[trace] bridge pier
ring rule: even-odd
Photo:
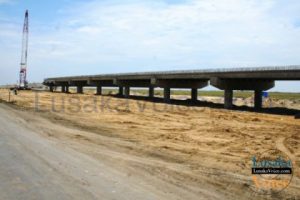
[[[164,102],[168,103],[169,101],[170,103],[171,89],[167,87],[168,88],[164,88]]]
[[[64,93],[66,92],[66,88],[63,84],[61,87],[61,92]]]
[[[196,88],[192,88],[191,91],[191,100],[195,102],[198,100],[198,89]]]
[[[155,87],[151,86],[149,88],[149,98],[154,98],[154,88]]]
[[[224,93],[224,108],[228,109],[232,109],[233,105],[233,90],[225,90]]]
[[[210,81],[212,85],[222,90],[225,90],[224,98],[224,103],[225,103],[224,107],[228,109],[232,108],[232,98],[233,90],[251,90],[255,91],[255,96],[254,101],[255,99],[254,108],[257,109],[261,109],[262,107],[262,91],[271,89],[271,88],[275,86],[275,84],[274,80],[262,79],[224,79],[216,77],[212,77]]]
[[[262,108],[262,90],[255,90],[255,94],[254,97],[255,95],[254,102],[254,108],[257,109],[257,110]]]
[[[119,87],[118,96],[122,96],[120,97],[124,96],[124,87],[121,86]]]
[[[78,86],[77,87],[77,93],[79,94],[83,94],[83,87],[84,86],[80,85]]]
[[[69,93],[69,86],[67,84],[65,87],[65,93]]]
[[[49,88],[50,92],[54,92],[54,86],[50,85],[52,86],[49,86]]]
[[[102,86],[98,85],[97,87],[96,85],[96,95],[102,95]]]
[[[130,96],[130,88],[131,87],[127,86],[125,88],[125,98],[129,98]]]

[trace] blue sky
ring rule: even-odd
[[[29,81],[41,82],[45,77],[122,72],[218,68],[227,67],[246,67],[284,65],[300,65],[300,1],[294,0],[153,0],[100,0],[96,1],[64,0],[41,1],[33,0],[0,0],[0,84],[15,83],[18,78],[19,65],[21,54],[21,43],[23,19],[25,10],[29,8],[30,20],[30,32],[28,70]],[[300,82],[285,82],[278,84],[273,90],[283,91],[300,92]]]

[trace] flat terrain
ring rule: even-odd
[[[0,199],[18,199],[22,200],[26,199],[30,200],[35,199],[119,199],[179,199],[179,197],[167,191],[178,191],[182,190],[165,182],[162,188],[162,182],[149,176],[144,177],[137,174],[133,177],[128,170],[117,170],[122,164],[117,162],[117,160],[110,162],[94,159],[70,148],[63,141],[55,140],[43,137],[44,129],[35,129],[33,123],[27,123],[28,117],[34,121],[44,123],[43,127],[51,126],[51,130],[62,133],[68,131],[77,132],[72,130],[58,126],[42,120],[37,119],[33,116],[19,116],[25,114],[14,110],[0,103],[0,136],[1,140],[0,145]],[[191,196],[184,191],[179,195]],[[108,154],[107,150],[103,150],[103,153]],[[149,185],[148,181],[154,185]],[[191,198],[196,198],[192,194]],[[113,168],[116,164],[116,169]],[[73,145],[77,144],[72,142]]]
[[[1,170],[0,178],[4,177],[5,181],[0,186],[14,197],[18,197],[14,191],[19,191],[19,195],[23,195],[27,190],[37,195],[44,195],[50,199],[54,194],[61,195],[66,199],[73,197],[78,198],[76,191],[80,192],[87,199],[99,198],[108,199],[252,199],[300,199],[300,121],[291,116],[277,115],[209,108],[172,105],[135,100],[120,99],[108,96],[97,97],[90,94],[85,95],[24,91],[10,97],[11,104],[5,103],[9,100],[7,90],[0,90],[0,97],[5,105],[0,106],[1,136],[2,145],[0,150],[1,160]],[[294,176],[290,185],[282,192],[272,196],[260,195],[252,191],[251,170],[251,157],[270,149],[278,149],[286,153],[293,161]],[[21,182],[20,191],[10,187],[11,181],[19,173],[15,182]],[[50,190],[44,191],[34,187],[38,184],[42,188],[48,187],[43,185],[49,179]],[[14,168],[17,164],[27,166],[25,169]],[[5,172],[2,168],[13,168]],[[16,154],[15,161],[10,159]],[[29,159],[22,159],[27,155]],[[36,174],[31,178],[30,174]]]

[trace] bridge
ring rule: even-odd
[[[61,92],[69,93],[69,87],[77,87],[77,93],[83,93],[83,87],[96,87],[96,95],[102,95],[102,87],[119,87],[119,95],[130,99],[130,88],[149,88],[149,98],[154,98],[154,88],[164,88],[164,100],[166,103],[170,101],[171,93],[171,88],[191,89],[191,101],[197,101],[198,95],[198,90],[209,85],[209,84],[221,90],[224,90],[224,104],[225,108],[229,109],[233,107],[233,90],[250,90],[254,91],[254,97],[255,101],[254,105],[255,109],[260,109],[262,106],[262,92],[274,88],[276,80],[291,80],[300,81],[300,66],[279,66],[275,67],[241,68],[210,69],[204,70],[163,71],[159,72],[127,73],[82,76],[77,76],[50,78],[44,79],[44,85],[48,86],[53,93],[55,87],[61,87]]]

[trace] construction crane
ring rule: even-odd
[[[28,89],[27,74],[27,62],[28,48],[28,44],[29,26],[29,17],[28,10],[26,10],[25,15],[25,17],[23,29],[22,50],[21,59],[19,79],[19,84],[18,89],[23,90],[24,90]]]

